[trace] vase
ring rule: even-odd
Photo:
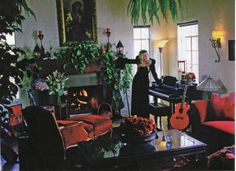
[[[49,95],[48,100],[48,105],[57,105],[61,103],[61,100],[59,95],[57,94],[52,94],[54,95]]]
[[[143,136],[132,134],[121,134],[121,140],[123,143],[132,144],[140,144],[147,143],[153,141],[153,140],[158,138],[158,136],[155,130],[153,130],[149,135]]]

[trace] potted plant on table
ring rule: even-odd
[[[130,118],[126,118],[121,124],[121,136],[123,141],[129,143],[142,143],[149,142],[157,138],[156,129],[156,125],[153,120],[141,117],[128,117]]]

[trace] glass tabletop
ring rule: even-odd
[[[181,132],[177,130],[173,130],[163,131],[157,132],[158,137],[150,142],[142,143],[136,143],[134,142],[130,144],[128,143],[122,142],[121,137],[118,130],[114,130],[111,137],[109,134],[99,137],[95,140],[87,142],[83,142],[79,144],[79,148],[85,158],[89,161],[98,161],[104,159],[117,158],[128,157],[143,156],[153,154],[159,154],[168,153],[179,152],[183,154],[189,152],[189,149],[193,153],[200,153],[200,149],[204,150],[207,146],[207,145],[193,138],[185,133]]]

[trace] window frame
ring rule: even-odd
[[[189,22],[181,23],[177,24],[177,39],[178,47],[177,45],[178,51],[178,55],[177,60],[180,61],[185,61],[185,71],[188,72],[194,72],[194,73],[196,76],[196,82],[200,81],[199,80],[199,32],[198,30],[199,26],[198,21],[193,21]],[[181,27],[187,27],[190,26],[198,27],[196,28],[190,29],[190,32],[185,33],[182,29],[182,33],[181,31]],[[187,48],[187,39],[189,39],[190,44]],[[196,41],[194,48],[193,46],[193,42]],[[197,59],[193,59],[195,55]],[[181,41],[185,41],[184,43]],[[197,38],[196,39],[196,40],[193,39]],[[192,30],[195,29],[197,30]],[[185,55],[188,54],[190,55]]]

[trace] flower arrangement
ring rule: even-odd
[[[51,74],[46,77],[46,82],[48,83],[49,89],[49,95],[53,95],[54,93],[54,95],[58,94],[60,96],[64,94],[65,87],[65,83],[69,78],[63,73],[61,73],[56,70],[57,71],[55,71]]]
[[[129,117],[131,118],[126,118],[124,122],[122,123],[123,133],[126,134],[131,135],[144,137],[149,135],[153,132],[156,127],[156,125],[153,121],[153,120],[141,117]]]
[[[39,90],[42,91],[50,89],[49,88],[45,80],[43,79],[38,79],[33,82],[33,86],[35,90]]]

